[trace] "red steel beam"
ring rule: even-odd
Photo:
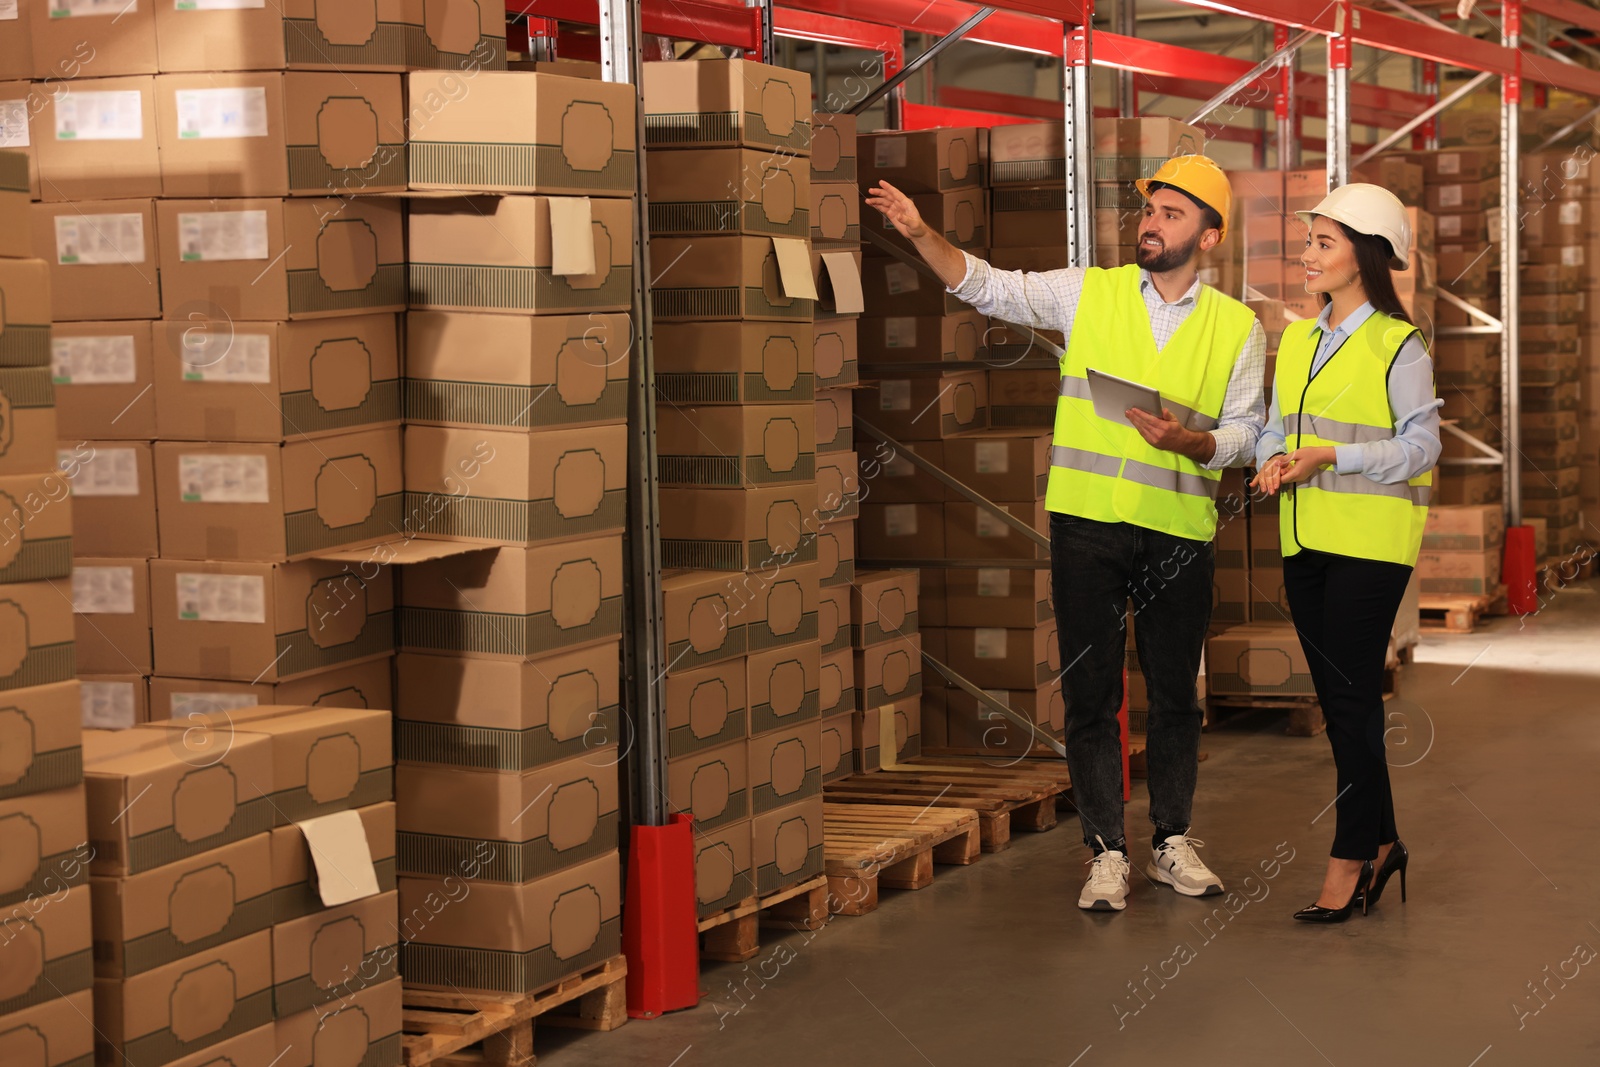
[[[774,9],[774,32],[783,36],[867,50],[884,54],[897,53],[903,50],[903,38],[901,32],[881,24],[837,17],[805,10],[783,7]]]
[[[783,7],[858,21],[867,21],[911,32],[946,36],[979,9],[977,5],[947,0],[877,0],[865,10],[858,0],[783,0]],[[1061,56],[1065,29],[1060,23],[998,10],[966,34],[963,40],[1045,55]]]
[[[1522,0],[1522,6],[1525,11],[1542,14],[1579,27],[1592,30],[1600,30],[1600,11],[1572,0]]]
[[[670,0],[651,2],[646,1],[641,12],[642,29],[644,33],[679,39],[753,50],[760,48],[760,10],[712,0]],[[505,0],[507,18],[526,16],[598,25],[599,17],[599,0]]]
[[[946,86],[939,89],[938,100],[942,107],[978,113],[988,113],[1024,117],[1019,121],[1060,121],[1064,119],[1064,105],[1058,101],[989,91]],[[1265,132],[1242,127],[1220,127],[1207,132],[1207,139],[1249,143],[1254,144],[1262,140]],[[1095,117],[1115,118],[1118,113],[1114,107],[1096,107]]]

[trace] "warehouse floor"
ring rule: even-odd
[[[1224,897],[1192,901],[1138,876],[1146,855],[1135,845],[1136,883],[1125,913],[1087,914],[1074,906],[1083,870],[1075,817],[1045,835],[1019,835],[1010,849],[967,868],[939,867],[930,889],[888,894],[875,915],[837,918],[817,934],[763,934],[762,954],[746,965],[708,964],[701,1007],[603,1035],[546,1029],[536,1043],[544,1067],[643,1065],[1001,1064],[1083,1067],[1144,1062],[1207,1065],[1559,1065],[1600,1063],[1600,866],[1597,857],[1596,763],[1600,755],[1600,592],[1592,582],[1567,588],[1527,622],[1497,618],[1471,636],[1428,636],[1403,676],[1390,739],[1400,831],[1413,853],[1410,903],[1402,905],[1394,882],[1371,916],[1326,929],[1293,924],[1289,913],[1316,897],[1332,832],[1332,766],[1326,739],[1283,737],[1277,719],[1257,718],[1206,735],[1194,829],[1208,862],[1241,896],[1202,926]],[[1133,842],[1145,824],[1146,800],[1139,782],[1126,821]],[[1259,865],[1293,855],[1266,880]]]

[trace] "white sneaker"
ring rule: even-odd
[[[1078,906],[1085,910],[1121,910],[1125,909],[1129,883],[1130,863],[1123,852],[1114,850],[1104,850],[1089,860],[1090,872],[1079,897]]]
[[[1169,885],[1181,894],[1191,896],[1207,896],[1223,893],[1223,883],[1198,857],[1194,846],[1203,846],[1204,842],[1184,834],[1168,836],[1160,848],[1154,850],[1146,872],[1152,879]]]

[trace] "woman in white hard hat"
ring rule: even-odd
[[[1337,771],[1335,836],[1321,894],[1294,918],[1315,923],[1343,922],[1358,902],[1364,914],[1397,872],[1404,902],[1408,852],[1398,838],[1384,744],[1383,676],[1389,635],[1419,551],[1435,462],[1440,454],[1438,407],[1430,355],[1396,295],[1390,270],[1407,270],[1412,231],[1406,210],[1392,192],[1359,182],[1333,190],[1313,211],[1296,213],[1310,229],[1303,255],[1307,292],[1322,295],[1322,314],[1286,327],[1280,345],[1267,428],[1258,442],[1255,487],[1270,495],[1285,489],[1280,515],[1285,590],[1327,726]]]

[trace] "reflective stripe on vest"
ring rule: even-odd
[[[1051,446],[1051,466],[1076,470],[1113,478],[1120,477],[1139,484],[1187,495],[1215,499],[1220,481],[1201,477],[1133,460],[1124,461],[1112,456],[1064,446]]]
[[[1163,404],[1186,428],[1198,431],[1209,431],[1214,429],[1220,424],[1218,419],[1163,397]],[[1068,375],[1063,375],[1060,380],[1059,396],[1092,401],[1092,395],[1087,378]]]

